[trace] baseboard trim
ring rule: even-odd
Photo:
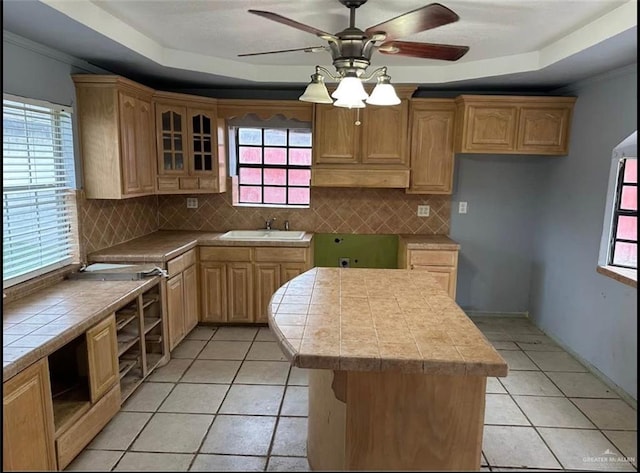
[[[528,312],[506,312],[484,311],[469,310],[462,307],[463,311],[469,316],[488,317],[512,317],[529,318]]]

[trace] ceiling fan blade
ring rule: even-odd
[[[406,13],[387,21],[371,27],[366,30],[366,34],[369,36],[377,32],[385,32],[387,41],[402,37],[409,36],[427,30],[458,21],[459,17],[456,13],[444,6],[438,3],[433,3]]]
[[[427,43],[423,43],[400,41],[388,41],[379,46],[378,51],[384,54],[408,56],[420,58],[453,61],[458,60],[468,52],[469,48],[468,46]]]
[[[327,47],[323,46],[317,46],[315,47],[309,47],[289,49],[263,52],[253,53],[238,54],[237,56],[239,57],[252,56],[270,54],[289,52],[301,51],[308,52],[315,52],[328,49]]]
[[[267,11],[255,10],[250,9],[248,12],[252,13],[279,23],[287,25],[306,32],[311,33],[315,35],[324,39],[328,39],[330,38],[337,39],[334,35],[318,29],[308,25],[303,24],[285,17],[281,15]]]

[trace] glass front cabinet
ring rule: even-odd
[[[217,132],[217,117],[215,100],[197,97],[202,101],[195,102],[193,96],[161,92],[154,96],[155,106],[158,166],[157,191],[162,194],[183,193],[220,193],[225,191],[225,156],[218,155]]]

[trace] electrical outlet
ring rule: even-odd
[[[430,206],[428,205],[419,205],[418,208],[417,215],[420,217],[428,217],[430,214]]]
[[[459,202],[458,212],[461,214],[466,214],[467,212],[467,202]]]
[[[187,208],[193,209],[198,208],[198,199],[193,197],[189,197],[191,198],[187,198]]]

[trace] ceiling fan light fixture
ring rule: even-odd
[[[378,77],[378,81],[370,96],[366,100],[367,104],[373,105],[386,106],[399,105],[401,101],[390,82],[391,78],[385,74]]]
[[[316,103],[325,103],[329,104],[333,103],[333,99],[330,96],[324,82],[324,77],[318,73],[314,73],[311,77],[311,82],[307,86],[303,94],[299,98],[300,101]]]
[[[350,98],[352,99],[346,98],[342,98],[336,100],[333,105],[337,107],[350,108],[348,109],[355,108],[365,108],[366,106],[364,102],[360,99]]]
[[[367,99],[369,96],[366,92],[362,83],[361,79],[360,79],[354,75],[347,75],[341,79],[338,86],[335,91],[331,94],[333,98],[340,99],[344,102],[353,103]]]

